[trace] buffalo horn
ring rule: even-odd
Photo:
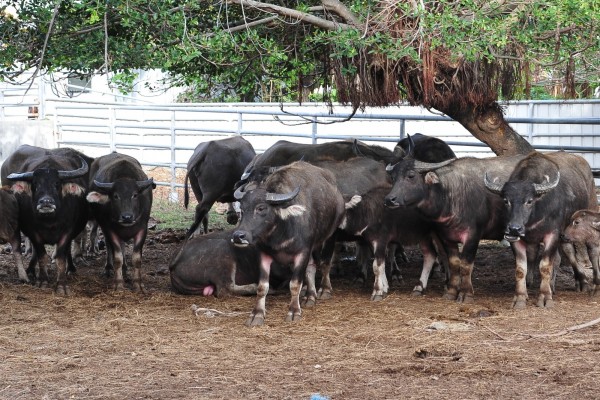
[[[64,180],[66,179],[77,178],[84,176],[88,171],[89,170],[88,165],[84,159],[80,157],[80,158],[82,162],[82,166],[76,170],[64,171],[59,170],[58,173],[59,179]]]
[[[28,181],[32,180],[33,174],[33,172],[24,172],[22,173],[12,173],[7,176],[7,179],[17,181]]]
[[[243,184],[236,189],[233,195],[234,197],[237,201],[241,200],[246,193],[244,189],[245,189],[246,184]]]
[[[250,176],[254,169],[254,166],[249,166],[251,167],[246,168],[242,175],[241,174],[240,180],[247,180],[249,176]]]
[[[143,190],[154,184],[153,179],[154,178],[151,178],[146,180],[140,181],[136,181],[137,186],[139,190]]]
[[[560,172],[558,172],[557,175],[556,179],[552,182],[549,181],[549,177],[547,177],[548,182],[540,184],[533,184],[536,194],[544,194],[557,186],[559,182],[560,178]]]
[[[266,195],[266,202],[270,203],[271,204],[280,204],[291,200],[295,198],[298,194],[300,190],[300,187],[296,187],[296,189],[291,192],[287,193],[280,194],[278,193],[269,193],[269,191]]]
[[[414,142],[412,138],[409,134],[407,134],[408,144],[409,142],[407,154],[408,156],[412,156],[414,153],[415,146]]]
[[[488,189],[492,192],[498,194],[500,194],[504,185],[505,184],[495,182],[490,180],[488,177],[488,173],[486,172],[485,171],[484,178],[484,183],[487,189]]]
[[[435,163],[429,163],[415,160],[414,163],[414,170],[419,171],[432,171],[449,164],[453,162],[457,158],[453,158],[441,162]]]
[[[101,189],[110,190],[108,191],[112,190],[114,183],[108,182],[100,182],[96,180],[94,180],[94,185]]]
[[[388,172],[394,171],[393,170],[397,164],[398,163],[393,164],[393,165],[390,163],[389,162],[386,166],[385,170]]]

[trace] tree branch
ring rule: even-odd
[[[251,0],[227,0],[227,2],[237,4],[241,6],[249,6],[264,12],[277,14],[278,15],[295,19],[301,22],[307,23],[327,30],[332,30],[341,29],[345,30],[354,28],[350,25],[327,20],[301,11],[275,5]]]

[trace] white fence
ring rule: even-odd
[[[174,178],[176,168],[185,168],[188,160],[198,143],[234,135],[243,135],[252,143],[257,152],[261,152],[280,139],[309,143],[354,138],[392,148],[399,139],[417,132],[441,138],[448,142],[459,156],[469,155],[478,157],[494,155],[491,151],[456,122],[418,107],[407,106],[372,109],[357,113],[352,119],[344,121],[351,114],[348,107],[336,106],[332,115],[323,104],[309,103],[301,106],[294,104],[275,105],[271,103],[245,104],[188,104],[138,105],[47,99],[45,109],[46,115],[54,122],[54,146],[68,146],[76,148],[93,157],[115,150],[135,156],[143,165],[169,167],[173,177],[170,182],[159,183],[171,186],[173,194],[177,185]],[[506,117],[513,127],[537,148],[542,150],[563,149],[582,154],[593,168],[600,168],[600,100],[563,102],[549,101],[511,102],[506,109]]]

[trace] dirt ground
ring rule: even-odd
[[[108,289],[108,282],[102,275],[105,252],[79,268],[77,274],[69,278],[74,294],[68,298],[55,296],[52,291],[19,283],[11,254],[0,254],[0,399],[414,399],[432,398],[473,399],[597,399],[600,388],[600,324],[569,331],[565,329],[600,318],[597,298],[575,292],[570,271],[563,266],[559,272],[555,308],[546,311],[531,304],[523,311],[510,310],[515,270],[511,250],[492,242],[481,244],[474,273],[476,304],[462,305],[442,299],[443,281],[434,277],[426,295],[417,299],[410,294],[418,276],[421,257],[417,250],[408,249],[409,263],[403,265],[403,281],[393,283],[388,297],[381,302],[371,302],[369,286],[341,275],[333,279],[334,297],[304,311],[301,322],[284,323],[289,295],[268,296],[266,325],[250,329],[243,325],[256,300],[252,297],[191,297],[172,293],[168,276],[154,273],[167,264],[178,248],[183,232],[151,231],[144,255],[145,282],[150,294],[142,295],[128,291],[115,293]],[[193,313],[192,305],[216,311]]]

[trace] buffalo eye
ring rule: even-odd
[[[138,197],[138,193],[134,192],[132,195],[132,198],[135,199]]]
[[[525,204],[529,206],[532,205],[533,201],[533,199],[528,199]]]
[[[261,214],[265,212],[267,208],[265,204],[258,204],[256,208],[256,212],[261,213]]]
[[[407,178],[410,179],[414,179],[416,175],[415,171],[409,171],[407,174]]]
[[[508,198],[503,198],[503,200],[506,206],[507,204],[507,206],[510,205],[510,202]]]

